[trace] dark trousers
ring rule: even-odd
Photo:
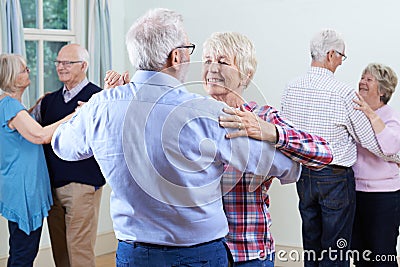
[[[297,190],[299,198],[299,208],[302,221],[302,236],[304,252],[304,266],[350,266],[350,258],[346,253],[350,246],[352,228],[355,210],[355,181],[352,169],[338,166],[328,166],[323,169],[318,171],[314,171],[304,167],[300,178],[297,184]]]
[[[353,230],[353,234],[352,249],[359,251],[359,259],[355,258],[355,266],[398,266],[396,258],[397,253],[396,249],[397,239],[399,234],[400,218],[400,190],[395,192],[356,192],[356,215]],[[365,252],[367,250],[372,252]]]
[[[195,267],[199,266],[220,267],[228,266],[228,252],[224,243],[221,238],[221,240],[214,241],[190,247],[173,247],[148,245],[140,243],[128,243],[123,241],[119,241],[116,256],[116,267],[154,267],[158,266],[169,267],[190,266]]]
[[[19,266],[22,267],[32,267],[36,256],[38,252],[40,240],[42,229],[42,227],[38,228],[37,230],[33,231],[28,235],[26,233],[19,229],[18,224],[14,222],[8,221],[9,235],[9,257],[7,263],[7,267],[15,267]]]

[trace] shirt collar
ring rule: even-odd
[[[182,83],[171,75],[163,73],[163,72],[152,71],[142,70],[137,70],[131,80],[131,82],[133,82],[136,84],[147,84],[163,86],[168,86],[172,88],[178,87],[182,86]]]
[[[311,74],[325,75],[330,76],[334,76],[334,73],[328,69],[320,67],[311,67],[308,73]]]
[[[64,83],[63,90],[63,95],[65,95],[68,91],[71,94],[76,94],[80,92],[89,82],[87,78],[85,77],[79,84],[69,90],[66,87]]]

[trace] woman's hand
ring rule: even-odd
[[[359,93],[360,92],[356,92],[358,99],[353,99],[354,104],[355,103],[359,105],[353,108],[362,111],[370,121],[372,127],[375,133],[376,134],[380,133],[385,128],[385,124],[382,120],[369,105]]]
[[[358,99],[353,99],[353,102],[359,105],[355,107],[354,108],[354,109],[359,110],[361,110],[370,120],[377,116],[376,114],[369,105],[359,93],[360,92],[356,92]]]
[[[128,71],[124,72],[122,75],[115,71],[111,70],[110,70],[106,72],[106,75],[104,79],[104,89],[106,89],[115,88],[115,87],[129,83],[130,79]]]
[[[78,101],[77,103],[77,107],[75,108],[75,112],[74,113],[78,111],[81,107],[87,103],[87,102],[82,101]]]
[[[239,131],[229,133],[225,136],[228,138],[234,138],[242,136],[247,136],[258,140],[267,141],[275,144],[277,139],[277,135],[275,125],[271,123],[265,121],[260,118],[255,114],[245,109],[244,106],[240,106],[240,110],[231,108],[224,108],[223,111],[231,116],[220,116],[219,119],[220,125],[225,128],[237,128]]]

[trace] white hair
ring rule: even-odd
[[[143,16],[138,19],[130,28],[126,35],[126,45],[131,63],[135,69],[161,71],[167,60],[172,50],[179,46],[185,45],[187,37],[183,25],[183,19],[181,15],[168,9],[158,8],[149,11]]]
[[[335,50],[341,52],[344,50],[345,46],[344,41],[339,33],[334,30],[330,29],[324,29],[316,34],[313,38],[310,43],[310,50],[312,59],[316,61],[322,62],[325,58],[326,54],[331,50]]]
[[[205,56],[226,55],[234,59],[234,63],[237,67],[240,73],[240,76],[242,79],[247,77],[251,80],[253,77],[257,67],[257,62],[255,52],[255,48],[252,42],[244,35],[240,33],[234,32],[216,32],[211,35],[203,44],[203,60]]]

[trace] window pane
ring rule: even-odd
[[[20,0],[21,10],[22,8],[23,24],[24,28],[38,28],[37,19],[37,0],[36,1],[28,0]]]
[[[54,63],[54,60],[56,60],[58,52],[61,48],[63,46],[67,44],[67,42],[57,42],[45,41],[44,44],[44,92],[52,92],[57,90],[61,88],[62,84],[59,80],[58,77]]]
[[[69,29],[69,18],[68,14],[69,8],[69,0],[43,0],[43,25],[44,29],[61,29],[65,30]]]
[[[29,99],[31,104],[35,103],[39,96],[39,92],[38,87],[39,89],[37,75],[38,77],[38,64],[37,60],[38,56],[37,57],[38,45],[38,41],[25,41],[26,51],[27,61],[27,65],[30,69],[30,78],[31,82],[29,88]]]

